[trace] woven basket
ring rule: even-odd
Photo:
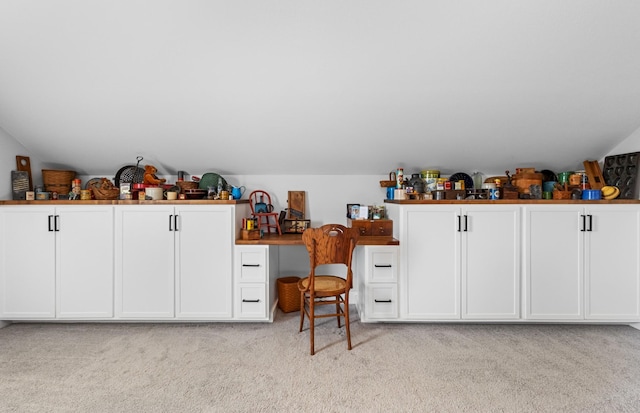
[[[297,284],[301,277],[283,277],[277,279],[278,297],[278,306],[280,310],[286,313],[300,310],[300,293],[297,287]]]
[[[60,170],[56,170],[42,169],[42,175],[43,183],[47,192],[55,192],[63,194],[71,192],[72,181],[76,175],[76,171]]]
[[[564,200],[571,199],[572,192],[570,191],[562,191],[555,189],[552,194],[552,198],[556,200]]]
[[[96,200],[113,200],[118,199],[120,191],[119,188],[108,189],[104,189],[98,188],[95,184],[91,189]]]
[[[188,181],[177,181],[176,184],[180,189],[183,194],[185,190],[190,189],[198,189],[199,185],[199,183],[198,182]]]

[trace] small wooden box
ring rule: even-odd
[[[260,230],[258,229],[246,230],[248,229],[242,229],[241,232],[241,239],[244,240],[256,240],[260,239]]]
[[[302,233],[306,229],[310,227],[310,220],[302,219],[285,219],[283,223],[282,232],[291,234],[292,233]]]
[[[392,236],[393,230],[393,221],[388,219],[368,220],[354,220],[348,219],[348,226],[351,227],[358,228],[360,232],[360,236]]]
[[[445,199],[450,200],[465,199],[466,197],[466,191],[464,190],[446,190],[445,193]]]

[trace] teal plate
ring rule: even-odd
[[[208,190],[208,187],[213,186],[217,191],[217,187],[219,179],[222,179],[223,188],[226,189],[227,187],[227,183],[225,179],[218,174],[209,172],[204,174],[201,178],[199,182],[199,189],[203,189]]]

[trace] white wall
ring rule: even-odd
[[[629,153],[634,152],[640,151],[640,128],[638,128],[630,135],[624,140],[613,148],[606,156],[612,155]]]
[[[5,131],[0,127],[0,200],[12,199],[11,176],[11,171],[17,170],[16,160],[16,156],[30,156],[27,150]],[[34,182],[40,174],[41,163],[30,157],[30,163]]]

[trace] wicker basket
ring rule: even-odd
[[[106,189],[102,189],[94,185],[91,189],[96,200],[113,200],[118,199],[120,192],[120,188]]]
[[[67,194],[71,191],[72,181],[76,175],[76,171],[42,169],[42,175],[43,183],[47,192],[56,192],[62,194]]]
[[[552,194],[552,198],[556,200],[566,200],[571,199],[572,193],[571,191],[562,191],[555,189]]]
[[[300,292],[297,287],[297,284],[301,277],[283,277],[277,279],[278,297],[278,306],[280,310],[286,313],[300,310]]]
[[[185,190],[190,189],[198,189],[199,185],[199,183],[198,182],[190,181],[177,181],[176,184],[180,189],[183,194]]]

